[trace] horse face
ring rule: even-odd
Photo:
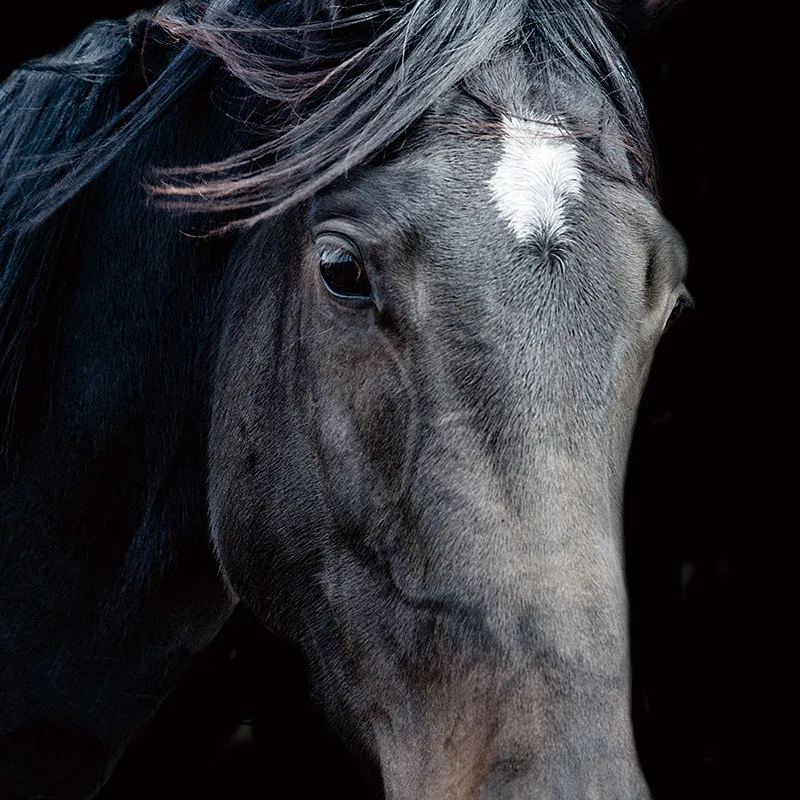
[[[344,736],[379,762],[388,798],[645,797],[629,722],[627,618],[620,522],[625,462],[637,406],[656,344],[682,290],[683,247],[651,202],[626,179],[593,166],[580,144],[539,107],[497,119],[467,95],[455,93],[437,106],[389,159],[354,172],[296,211],[243,237],[236,255],[216,384],[211,442],[211,516],[218,553],[233,589],[265,622],[301,644],[310,663],[316,695]],[[600,136],[601,157],[624,173],[625,158]]]

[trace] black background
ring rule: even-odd
[[[785,428],[775,421],[774,339],[765,333],[784,274],[767,254],[768,222],[757,223],[770,200],[760,175],[776,162],[775,111],[765,100],[766,69],[762,64],[771,40],[758,32],[758,14],[722,0],[688,0],[654,30],[627,34],[627,49],[644,89],[659,155],[665,212],[687,240],[690,254],[689,288],[697,303],[661,343],[640,412],[630,463],[625,514],[633,626],[634,714],[641,757],[657,800],[769,797],[777,733],[764,712],[781,650],[767,630],[775,607],[766,600],[782,523],[776,510],[775,451]],[[357,798],[358,773],[307,697],[302,660],[293,649],[264,632],[241,610],[129,751],[101,796],[102,800],[142,797],[315,797],[325,792]],[[0,78],[23,60],[57,50],[93,19],[123,16],[139,6],[134,2],[76,0],[47,8],[18,6],[19,20],[3,27]]]

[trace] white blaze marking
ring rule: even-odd
[[[580,195],[581,179],[576,148],[557,126],[515,118],[503,117],[504,132],[503,153],[495,173],[489,182],[493,197],[501,216],[519,239],[523,240],[535,234],[551,237],[563,236],[566,226],[566,206],[569,199]]]

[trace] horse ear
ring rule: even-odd
[[[650,29],[685,1],[683,0],[594,0],[595,4],[610,22],[619,26],[625,31],[644,30]]]

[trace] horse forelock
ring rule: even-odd
[[[389,147],[447,93],[462,86],[487,65],[510,54],[526,62],[536,74],[537,88],[545,95],[565,80],[596,94],[601,91],[613,107],[636,181],[646,190],[654,190],[654,173],[647,122],[639,92],[620,48],[593,5],[585,0],[422,0],[344,4],[309,0],[270,7],[263,16],[222,7],[195,25],[181,19],[163,22],[171,31],[221,60],[227,70],[270,108],[263,143],[222,162],[167,170],[153,192],[175,207],[242,212],[239,224],[252,224],[286,210]],[[508,120],[513,97],[494,98],[496,121]],[[521,85],[507,88],[509,95],[529,88]],[[571,130],[579,139],[585,132]]]

